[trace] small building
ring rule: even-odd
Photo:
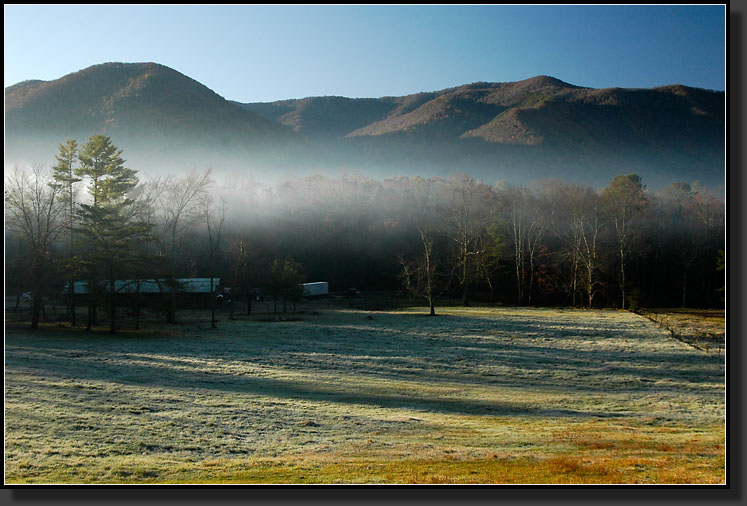
[[[211,297],[211,278],[178,278],[174,280],[158,279],[151,278],[138,280],[116,280],[114,286],[117,299],[122,299],[122,303],[136,298],[144,305],[159,304],[163,300],[164,296],[172,292],[173,281],[177,281],[175,287],[181,304],[191,302],[196,305],[206,306],[210,304]],[[76,302],[83,303],[89,293],[88,281],[74,282],[74,293],[76,297]],[[220,278],[212,278],[213,294],[220,290]],[[110,293],[110,284],[107,280],[101,284],[101,293],[106,294]],[[68,283],[62,291],[63,296],[69,296]]]
[[[304,283],[299,286],[302,288],[302,297],[312,297],[329,295],[328,282],[312,282],[310,283]]]

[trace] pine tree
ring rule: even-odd
[[[68,268],[70,272],[69,289],[70,305],[69,309],[71,325],[76,326],[75,311],[74,286],[75,280],[74,227],[75,190],[74,185],[82,180],[76,175],[74,167],[78,154],[78,146],[76,140],[67,140],[65,144],[59,144],[59,153],[56,157],[57,163],[53,168],[53,182],[49,184],[59,190],[65,202],[66,214],[64,223],[69,233],[70,244]]]
[[[89,282],[89,298],[93,297],[103,276],[109,283],[110,321],[110,332],[115,332],[116,307],[116,295],[115,282],[117,277],[127,273],[127,268],[135,262],[138,249],[138,242],[149,238],[150,226],[135,218],[135,210],[131,196],[139,182],[136,170],[125,167],[125,161],[122,157],[122,151],[117,149],[108,137],[101,135],[93,135],[81,150],[79,157],[81,165],[76,171],[76,175],[90,179],[88,188],[92,199],[92,204],[80,204],[78,215],[80,225],[78,229],[86,239],[88,247],[87,261]],[[89,318],[87,329],[91,328],[94,307],[89,302]]]

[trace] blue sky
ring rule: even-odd
[[[725,85],[725,6],[499,6],[376,6],[228,6],[128,5],[115,6],[5,5],[5,87],[27,79],[51,80],[98,63],[151,61],[164,64],[198,81],[228,99],[247,103],[327,95],[354,97],[398,96],[421,91],[431,91],[478,81],[502,82],[515,81],[543,74],[585,87],[649,87],[676,83],[722,91]]]

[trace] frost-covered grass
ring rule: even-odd
[[[642,314],[673,333],[676,337],[706,352],[719,353],[728,346],[725,322],[725,310],[683,309],[650,309],[642,311]]]
[[[370,313],[352,310],[332,310],[288,316],[285,322],[262,317],[220,322],[220,328],[189,324],[116,335],[50,327],[37,332],[6,328],[5,483],[547,483],[724,483],[724,357],[704,354],[676,340],[647,319],[627,312],[510,308],[440,308],[441,316],[427,317],[423,308],[399,311]]]

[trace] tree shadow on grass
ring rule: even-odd
[[[468,399],[440,398],[405,393],[389,392],[378,393],[343,390],[344,385],[322,381],[297,381],[273,378],[173,369],[158,365],[134,364],[121,362],[100,364],[94,368],[78,362],[81,358],[68,358],[67,364],[49,364],[35,367],[37,374],[55,380],[69,380],[106,382],[124,385],[182,390],[186,393],[205,391],[254,395],[293,400],[328,403],[339,403],[386,408],[400,408],[449,414],[470,415],[557,417],[595,417],[628,416],[623,414],[600,411],[586,411],[545,407],[528,407],[521,402],[519,392],[515,403],[500,403]]]
[[[676,346],[657,353],[598,349],[560,348],[558,335],[568,332],[570,343],[581,326],[593,336],[598,334],[599,325],[571,320],[565,325],[556,322],[554,331],[528,317],[513,317],[509,324],[498,319],[445,315],[437,320],[409,314],[396,314],[365,320],[356,312],[332,322],[285,322],[287,333],[280,336],[258,322],[236,323],[232,330],[239,335],[208,331],[192,337],[95,337],[66,334],[67,338],[30,338],[17,334],[6,340],[6,367],[29,370],[52,378],[103,381],[130,385],[251,394],[319,402],[329,402],[397,408],[411,408],[452,414],[513,415],[548,417],[623,416],[615,413],[528,406],[521,401],[524,392],[544,389],[554,394],[579,392],[605,394],[660,392],[662,387],[648,385],[664,379],[677,382],[666,387],[667,392],[718,381],[717,362]],[[404,388],[433,387],[499,387],[516,391],[516,402],[498,404],[484,401],[391,392],[343,391],[344,379],[353,375],[364,380],[386,380]],[[297,371],[312,379],[299,381],[247,375],[252,367],[240,367],[247,362],[263,367]],[[232,363],[237,373],[210,372],[210,361]],[[504,327],[510,335],[530,336],[507,340],[486,332]],[[626,339],[644,339],[636,331],[619,330]],[[339,384],[324,378],[340,376]],[[649,326],[635,324],[644,332]]]
[[[200,360],[230,362],[240,375],[251,369],[274,368],[279,367],[315,377],[339,375],[343,378],[351,375],[379,380],[403,381],[433,386],[497,387],[515,389],[518,395],[525,389],[572,393],[576,392],[610,394],[620,391],[646,393],[654,389],[659,392],[662,388],[649,385],[662,380],[674,381],[665,390],[676,390],[680,386],[714,384],[721,379],[720,371],[708,363],[691,363],[670,354],[650,354],[644,358],[614,353],[512,344],[507,349],[486,351],[462,350],[448,351],[439,356],[424,356],[415,352],[404,353],[400,350],[348,350],[343,354],[335,354],[259,348],[248,354],[246,349],[218,355],[208,347],[201,352],[175,353],[165,352],[149,340],[141,353],[98,349],[42,349],[8,346],[7,366],[25,365],[41,372],[60,373],[69,378],[101,371],[100,379],[119,377],[130,361],[146,362],[154,373],[161,369],[162,374],[183,373],[185,369],[200,377],[213,375],[210,364],[200,371]],[[221,382],[231,381],[241,377],[229,373]],[[619,381],[626,383],[622,390],[614,386]],[[596,378],[596,384],[590,382],[590,377]]]

